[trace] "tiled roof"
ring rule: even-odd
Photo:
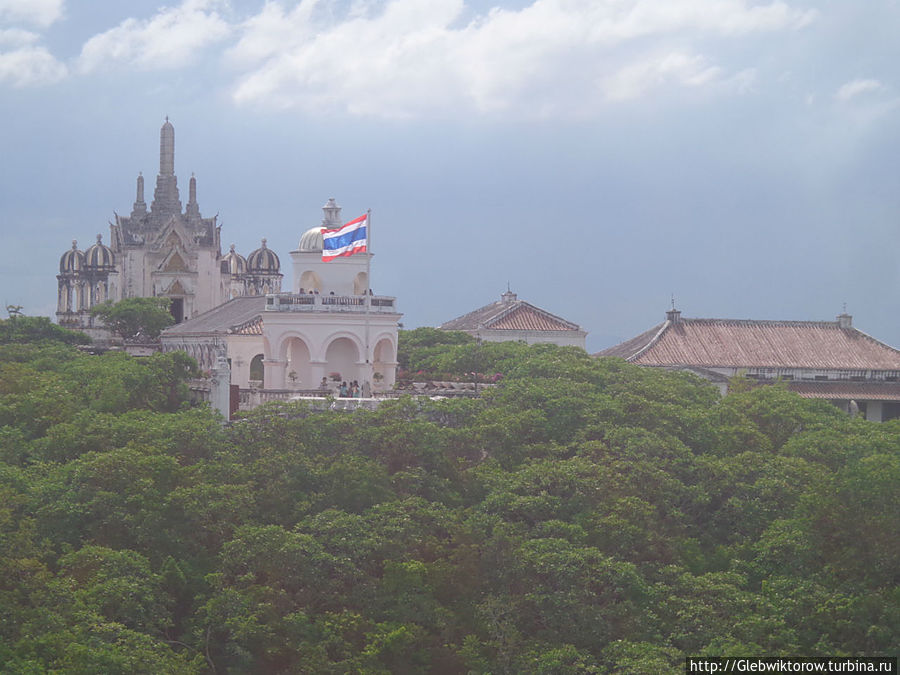
[[[498,330],[565,331],[582,331],[579,326],[521,300],[500,301],[490,304],[440,325],[441,330],[476,330],[481,329]]]
[[[881,370],[900,371],[900,352],[852,327],[842,328],[838,322],[775,321],[706,319],[679,319],[675,321],[667,321],[624,343],[600,352],[596,356],[618,356],[637,364],[655,366],[679,365],[707,367],[832,369],[847,370]]]
[[[257,316],[249,321],[233,327],[231,333],[243,335],[262,335],[263,331],[263,321],[261,316]]]
[[[633,338],[614,346],[610,347],[599,352],[593,355],[599,357],[604,356],[617,357],[629,360],[637,353],[648,345],[652,343],[653,339],[659,334],[666,324],[664,323],[655,326]],[[683,365],[681,364],[670,364],[673,365]]]
[[[265,309],[266,296],[246,296],[233,299],[189,320],[166,329],[162,334],[163,338],[170,336],[183,336],[200,334],[234,332],[244,334],[259,334],[254,332],[256,322],[259,321],[260,325],[258,329],[261,334],[261,316]]]
[[[900,382],[842,381],[833,381],[793,381],[788,383],[788,388],[806,398],[816,398],[834,400],[853,400],[862,401],[869,400],[892,401],[900,401]]]

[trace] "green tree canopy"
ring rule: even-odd
[[[851,418],[826,402],[808,401],[779,386],[746,388],[721,398],[713,387],[690,375],[645,368],[550,345],[482,344],[437,331],[411,331],[410,358],[439,372],[467,374],[475,363],[491,364],[504,376],[475,399],[439,400],[406,397],[383,402],[377,410],[336,411],[283,402],[260,407],[227,426],[208,407],[188,407],[183,386],[195,364],[180,352],[136,359],[120,352],[92,356],[55,340],[0,343],[0,673],[448,673],[679,673],[685,655],[894,655],[900,648],[899,550],[900,420],[879,424]]]
[[[35,317],[18,314],[11,314],[10,318],[0,321],[0,344],[28,344],[50,342],[58,342],[71,345],[91,343],[90,338],[83,333],[69,330],[52,323],[48,317]]]
[[[100,318],[106,326],[124,339],[132,339],[140,335],[153,339],[157,338],[162,330],[174,323],[174,318],[169,310],[171,301],[167,298],[155,297],[147,298],[128,298],[118,302],[107,301],[96,306],[91,310],[93,315]]]

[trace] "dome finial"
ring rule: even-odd
[[[97,244],[102,243],[102,234],[98,233],[96,236]]]
[[[261,242],[262,246],[262,248],[267,248],[267,240],[266,238],[262,238]]]
[[[235,251],[235,244],[233,243],[231,244],[230,245],[230,251]]]
[[[77,250],[77,240],[73,239],[72,242],[72,248],[73,250]]]

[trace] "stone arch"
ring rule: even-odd
[[[330,379],[332,373],[339,373],[342,381],[362,380],[359,364],[361,359],[362,347],[355,336],[348,334],[338,334],[331,337],[326,343],[324,360],[326,363],[325,370]]]
[[[261,352],[252,357],[249,367],[249,379],[251,380],[260,382],[260,387],[265,388],[264,367],[263,361],[265,357]]]
[[[283,337],[280,347],[281,358],[285,361],[284,379],[286,386],[300,388],[313,388],[316,384],[312,380],[311,352],[306,339],[295,334],[290,334]],[[295,374],[293,379],[291,373]]]
[[[299,288],[303,288],[305,292],[312,290],[317,290],[320,294],[323,291],[321,279],[317,273],[311,270],[307,270],[302,273],[300,277]]]
[[[366,272],[359,272],[354,279],[353,286],[353,293],[356,295],[364,295],[368,290],[368,278]]]
[[[392,388],[395,382],[396,374],[396,347],[391,337],[386,335],[377,338],[373,352],[373,373],[378,373],[380,377],[376,376],[372,385],[379,389],[385,389]]]
[[[60,311],[69,312],[74,311],[75,307],[76,297],[74,287],[71,283],[67,283],[62,288],[62,297],[61,302],[62,310]]]

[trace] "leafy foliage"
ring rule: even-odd
[[[477,357],[504,376],[478,400],[395,400],[372,412],[315,412],[297,403],[263,407],[225,428],[208,409],[185,407],[183,384],[194,364],[176,353],[137,361],[118,353],[91,357],[47,336],[0,345],[0,672],[213,673],[640,673],[680,672],[685,654],[895,654],[900,646],[896,485],[900,479],[900,423],[871,424],[776,387],[746,389],[723,398],[697,378],[592,358],[576,350],[518,344],[480,347],[466,337],[419,329],[404,336],[407,363],[463,376]]]
[[[83,333],[66,329],[54,324],[46,317],[35,317],[18,314],[11,314],[7,320],[0,320],[0,345],[15,344],[28,344],[42,342],[59,342],[70,345],[90,343],[90,338]]]
[[[157,338],[162,330],[174,323],[174,318],[169,310],[170,302],[169,298],[155,297],[135,297],[122,300],[117,302],[107,301],[93,307],[91,311],[92,315],[99,317],[107,327],[124,339],[132,339],[142,335],[152,340]]]

